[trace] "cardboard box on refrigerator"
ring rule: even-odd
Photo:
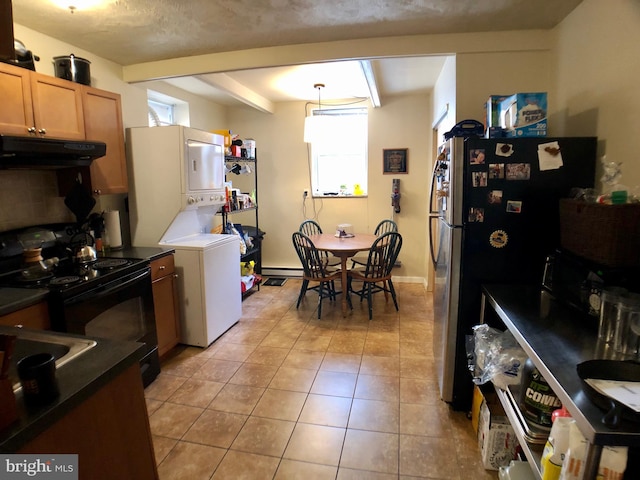
[[[500,102],[500,125],[504,130],[504,137],[543,137],[547,135],[547,92],[533,92],[531,93],[517,93],[506,98]]]
[[[477,437],[484,469],[497,470],[502,466],[507,466],[511,460],[516,460],[517,450],[519,445],[514,431],[498,398],[492,386],[488,384],[481,389],[475,386],[472,410],[472,425],[477,425]]]
[[[511,95],[490,95],[485,105],[485,112],[486,114],[485,125],[488,130],[491,127],[501,127],[500,118],[500,105],[502,101]]]

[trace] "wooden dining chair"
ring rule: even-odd
[[[374,293],[385,292],[385,299],[390,292],[397,312],[399,309],[396,294],[391,278],[391,274],[402,245],[402,236],[397,232],[387,232],[376,239],[370,248],[364,268],[351,269],[348,273],[348,291],[360,297],[361,303],[366,297],[368,305],[369,319],[372,320],[372,297]],[[358,282],[362,282],[362,286],[358,289],[353,287],[353,281]]]
[[[397,224],[393,221],[389,219],[386,219],[379,222],[374,231],[374,235],[379,236],[389,232],[397,232],[398,230]],[[363,255],[357,255],[351,258],[352,264],[351,268],[355,268],[357,265],[362,266],[366,265],[367,257]]]
[[[336,295],[342,293],[335,290],[335,280],[341,278],[341,270],[329,270],[321,251],[318,250],[308,236],[300,232],[294,232],[292,235],[292,241],[303,268],[302,284],[296,306],[297,310],[308,289],[318,291],[318,319],[321,318],[322,299],[327,298],[335,302]],[[308,285],[316,284],[312,286]]]
[[[299,227],[298,231],[304,234],[309,237],[315,235],[322,234],[323,232],[319,224],[313,220],[309,219],[302,222]],[[341,265],[341,259],[324,251],[319,253],[324,257],[327,266],[332,268]]]

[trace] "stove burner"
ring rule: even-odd
[[[93,264],[93,268],[100,270],[101,269],[111,269],[125,266],[131,263],[128,259],[113,259],[106,259],[97,261]]]
[[[49,286],[64,287],[78,283],[81,281],[81,277],[73,275],[68,276],[58,277],[52,279],[49,283]]]
[[[35,285],[44,284],[53,277],[53,273],[44,271],[36,272],[30,272],[26,269],[22,274],[16,277],[16,281],[21,284],[31,285]]]

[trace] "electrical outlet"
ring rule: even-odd
[[[307,198],[308,196],[308,190],[304,189],[306,190],[303,190],[303,198]]]

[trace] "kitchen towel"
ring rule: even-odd
[[[105,228],[107,236],[105,240],[105,244],[113,249],[117,249],[122,247],[122,239],[119,212],[120,211],[116,210],[104,212]]]

